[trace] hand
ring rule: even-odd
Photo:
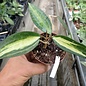
[[[28,55],[24,55],[15,57],[9,59],[7,63],[3,69],[0,74],[0,86],[23,86],[23,85],[28,79],[34,75],[43,73],[49,70],[50,66],[47,64],[40,63],[40,62],[35,59],[32,58],[32,60],[30,54],[26,54]],[[29,61],[33,60],[32,61],[32,62]]]

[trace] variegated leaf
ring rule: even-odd
[[[57,36],[53,37],[54,42],[62,49],[73,54],[74,54],[78,55],[82,57],[86,57],[86,46],[75,41],[68,37],[59,35],[60,36]]]
[[[38,45],[40,36],[39,34],[34,32],[25,31],[23,32],[16,33],[6,38],[4,41],[0,42],[0,59],[3,58],[12,57],[21,55],[31,51],[32,50]]]
[[[52,25],[49,19],[45,13],[40,9],[36,6],[34,5],[29,3],[29,11],[32,19],[34,23],[38,28],[44,32],[48,32],[46,33],[51,34],[52,32]]]

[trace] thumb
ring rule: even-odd
[[[50,65],[49,64],[37,63],[34,64],[33,62],[30,66],[31,66],[32,70],[29,69],[29,72],[30,70],[32,77],[34,75],[41,74],[48,71],[50,69]]]

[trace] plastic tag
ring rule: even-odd
[[[60,63],[60,56],[56,56],[55,62],[52,69],[50,76],[52,78],[56,77],[55,76]]]

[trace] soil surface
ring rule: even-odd
[[[64,51],[56,45],[52,39],[53,38],[49,36],[51,35],[44,33],[42,34],[41,35],[40,41],[41,40],[36,48],[32,51],[33,53],[33,55],[34,57],[42,62],[51,64],[54,63],[55,59],[56,56],[60,56],[61,61],[63,59],[66,52]]]

